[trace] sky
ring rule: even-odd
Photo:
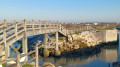
[[[6,19],[7,20],[21,20],[26,19],[33,20],[31,19],[38,20],[52,20],[62,22],[120,22],[120,0],[0,0],[0,20]]]

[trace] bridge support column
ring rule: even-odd
[[[28,53],[28,50],[27,47],[28,49],[27,44],[27,36],[24,36],[22,39],[22,49],[23,53]],[[27,55],[25,61],[27,61],[28,60]]]
[[[3,38],[5,50],[5,60],[7,60],[9,56],[9,52],[10,54],[9,49],[9,45],[7,45],[6,40],[6,31],[4,27],[3,32]],[[5,23],[6,23],[6,22],[5,21]]]
[[[44,57],[48,57],[49,55],[49,51],[47,49],[47,40],[48,42],[47,34],[44,34],[44,44],[45,46],[43,52]]]
[[[55,48],[58,52],[59,49],[58,48],[58,33],[57,31],[55,36],[56,38],[56,44]]]
[[[47,40],[48,42],[47,34],[44,34],[44,44],[46,49],[47,47],[46,48],[47,45]]]
[[[58,56],[62,53],[59,51],[58,40],[58,32],[54,33],[57,34],[55,36],[56,40],[55,51],[55,56]]]
[[[5,58],[7,61],[8,56],[9,58],[10,52],[9,45],[6,45],[5,48]]]

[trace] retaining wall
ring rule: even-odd
[[[108,42],[117,41],[118,30],[104,30],[102,31],[97,32],[94,34],[96,37],[96,38],[105,42]]]

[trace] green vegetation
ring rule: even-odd
[[[30,64],[26,64],[21,67],[32,67],[34,66]]]
[[[79,31],[75,31],[75,34],[79,34],[81,32]]]
[[[3,66],[3,67],[7,65],[7,63],[5,63],[1,65]]]
[[[57,38],[60,40],[64,40],[66,38],[62,37]]]

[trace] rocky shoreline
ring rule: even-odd
[[[82,56],[95,54],[100,52],[102,47],[100,46],[94,46],[96,47],[92,47],[82,48],[81,50],[81,48],[74,50],[66,52],[61,53],[60,57],[73,57]]]
[[[116,42],[111,43],[113,44],[107,43],[102,43],[98,45],[89,47],[76,49],[68,51],[61,52],[61,55],[57,56],[54,55],[54,53],[50,53],[49,56],[50,57],[66,57],[67,58],[72,57],[76,57],[83,56],[96,54],[101,52],[101,49],[106,46],[116,45]],[[39,54],[42,56],[44,55]]]
[[[62,52],[61,51],[61,55],[57,56],[55,56],[55,55],[51,53],[49,54],[50,56],[48,57],[66,57],[67,58],[72,57],[76,57],[83,56],[96,54],[101,52],[101,49],[106,46],[117,45],[117,42],[113,42],[111,43],[102,43],[98,45],[84,48],[81,48],[73,50]],[[41,54],[40,53],[40,55],[41,55]]]
[[[80,48],[75,50],[63,52],[61,54],[59,57],[75,57],[80,56],[91,55],[95,54],[100,53],[102,48],[106,46],[117,45],[118,45],[118,42],[116,41],[112,42],[110,42],[104,43],[106,42],[102,43],[98,44],[98,45],[84,48]]]

